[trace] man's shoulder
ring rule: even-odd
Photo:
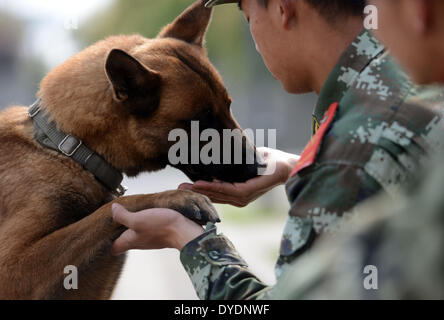
[[[317,158],[317,164],[346,164],[360,168],[374,179],[385,189],[389,191],[397,192],[398,188],[417,173],[430,154],[444,150],[444,120],[441,112],[424,104],[407,102],[392,106],[380,103],[378,98],[367,98],[353,108],[342,110],[340,105],[337,116],[328,133],[324,138],[322,146]]]
[[[337,114],[329,135],[349,143],[353,145],[355,142],[377,144],[380,138],[389,131],[400,131],[397,136],[399,136],[398,143],[402,144],[404,140],[400,137],[408,138],[414,135],[422,135],[429,131],[432,127],[436,126],[435,122],[442,118],[444,107],[437,104],[428,104],[424,101],[417,99],[404,100],[399,103],[386,103],[375,96],[369,97],[360,97],[355,94],[354,99],[353,108],[349,108],[348,105],[340,104]],[[348,100],[345,104],[351,103]]]
[[[398,64],[388,51],[384,51],[381,55],[374,59],[358,74],[350,84],[340,102],[343,108],[353,108],[357,105],[365,104],[369,101],[380,106],[399,106],[406,102],[412,102],[420,105],[429,102],[434,104],[444,101],[444,87],[440,86],[422,86],[416,85],[402,68]]]
[[[371,62],[355,80],[339,103],[339,107],[336,118],[330,133],[326,138],[325,144],[338,148],[339,152],[344,153],[343,148],[360,149],[372,149],[376,146],[387,145],[387,140],[400,147],[405,148],[412,140],[416,140],[422,148],[428,148],[424,144],[437,144],[436,140],[427,139],[431,132],[442,131],[439,125],[441,119],[444,102],[444,87],[438,86],[416,86],[403,70],[396,63],[389,53],[385,52],[379,57]],[[361,159],[365,160],[369,155],[363,151]]]

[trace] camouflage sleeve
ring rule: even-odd
[[[270,288],[249,271],[246,263],[240,256],[229,239],[222,235],[217,233],[217,229],[213,224],[209,224],[206,229],[205,233],[189,243],[182,250],[180,256],[181,261],[187,272],[200,299],[209,300],[250,300],[263,299],[267,298]]]
[[[276,265],[276,275],[278,279],[288,266],[310,247],[320,234],[332,234],[339,230],[352,216],[352,209],[358,204],[381,190],[381,186],[361,168],[346,164],[330,163],[306,169],[303,174],[295,176],[287,182],[287,191],[289,199],[292,204],[289,217],[283,232],[279,258]]]

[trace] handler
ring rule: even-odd
[[[313,137],[295,167],[291,170],[297,157],[270,150],[268,155],[279,159],[274,176],[262,176],[242,184],[228,184],[224,182],[185,184],[180,187],[208,195],[213,201],[242,206],[279,184],[285,182],[291,208],[282,239],[280,255],[275,268],[278,281],[282,272],[317,240],[321,234],[337,231],[351,215],[355,206],[382,190],[389,194],[397,193],[400,188],[408,183],[428,155],[440,146],[439,140],[443,138],[441,117],[428,109],[410,103],[419,100],[437,101],[443,98],[442,91],[435,88],[416,87],[396,65],[384,47],[367,30],[363,30],[364,0],[244,0],[240,1],[210,0],[207,5],[238,2],[248,22],[257,47],[270,71],[288,92],[297,94],[315,91],[320,95],[313,116]],[[176,248],[181,251],[181,260],[201,299],[259,299],[273,297],[273,289],[254,277],[227,237],[218,234],[214,225],[208,225],[205,230],[173,210],[155,209],[132,213],[117,205],[113,209],[115,221],[136,229],[129,229],[114,243],[113,252],[119,253],[132,249]]]

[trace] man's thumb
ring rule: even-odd
[[[133,213],[128,211],[122,206],[119,204],[115,203],[113,204],[112,205],[112,210],[113,220],[118,223],[123,225],[129,228],[132,228],[133,224]]]
[[[124,232],[113,244],[112,249],[112,254],[114,255],[118,255],[123,253],[129,250],[133,249],[137,239],[137,235],[136,234],[133,230],[129,229]]]

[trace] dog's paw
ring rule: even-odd
[[[162,202],[160,207],[164,207],[178,211],[187,218],[201,225],[205,225],[209,222],[216,223],[221,221],[217,212],[209,198],[203,195],[187,190],[176,190],[163,193],[159,200]]]

